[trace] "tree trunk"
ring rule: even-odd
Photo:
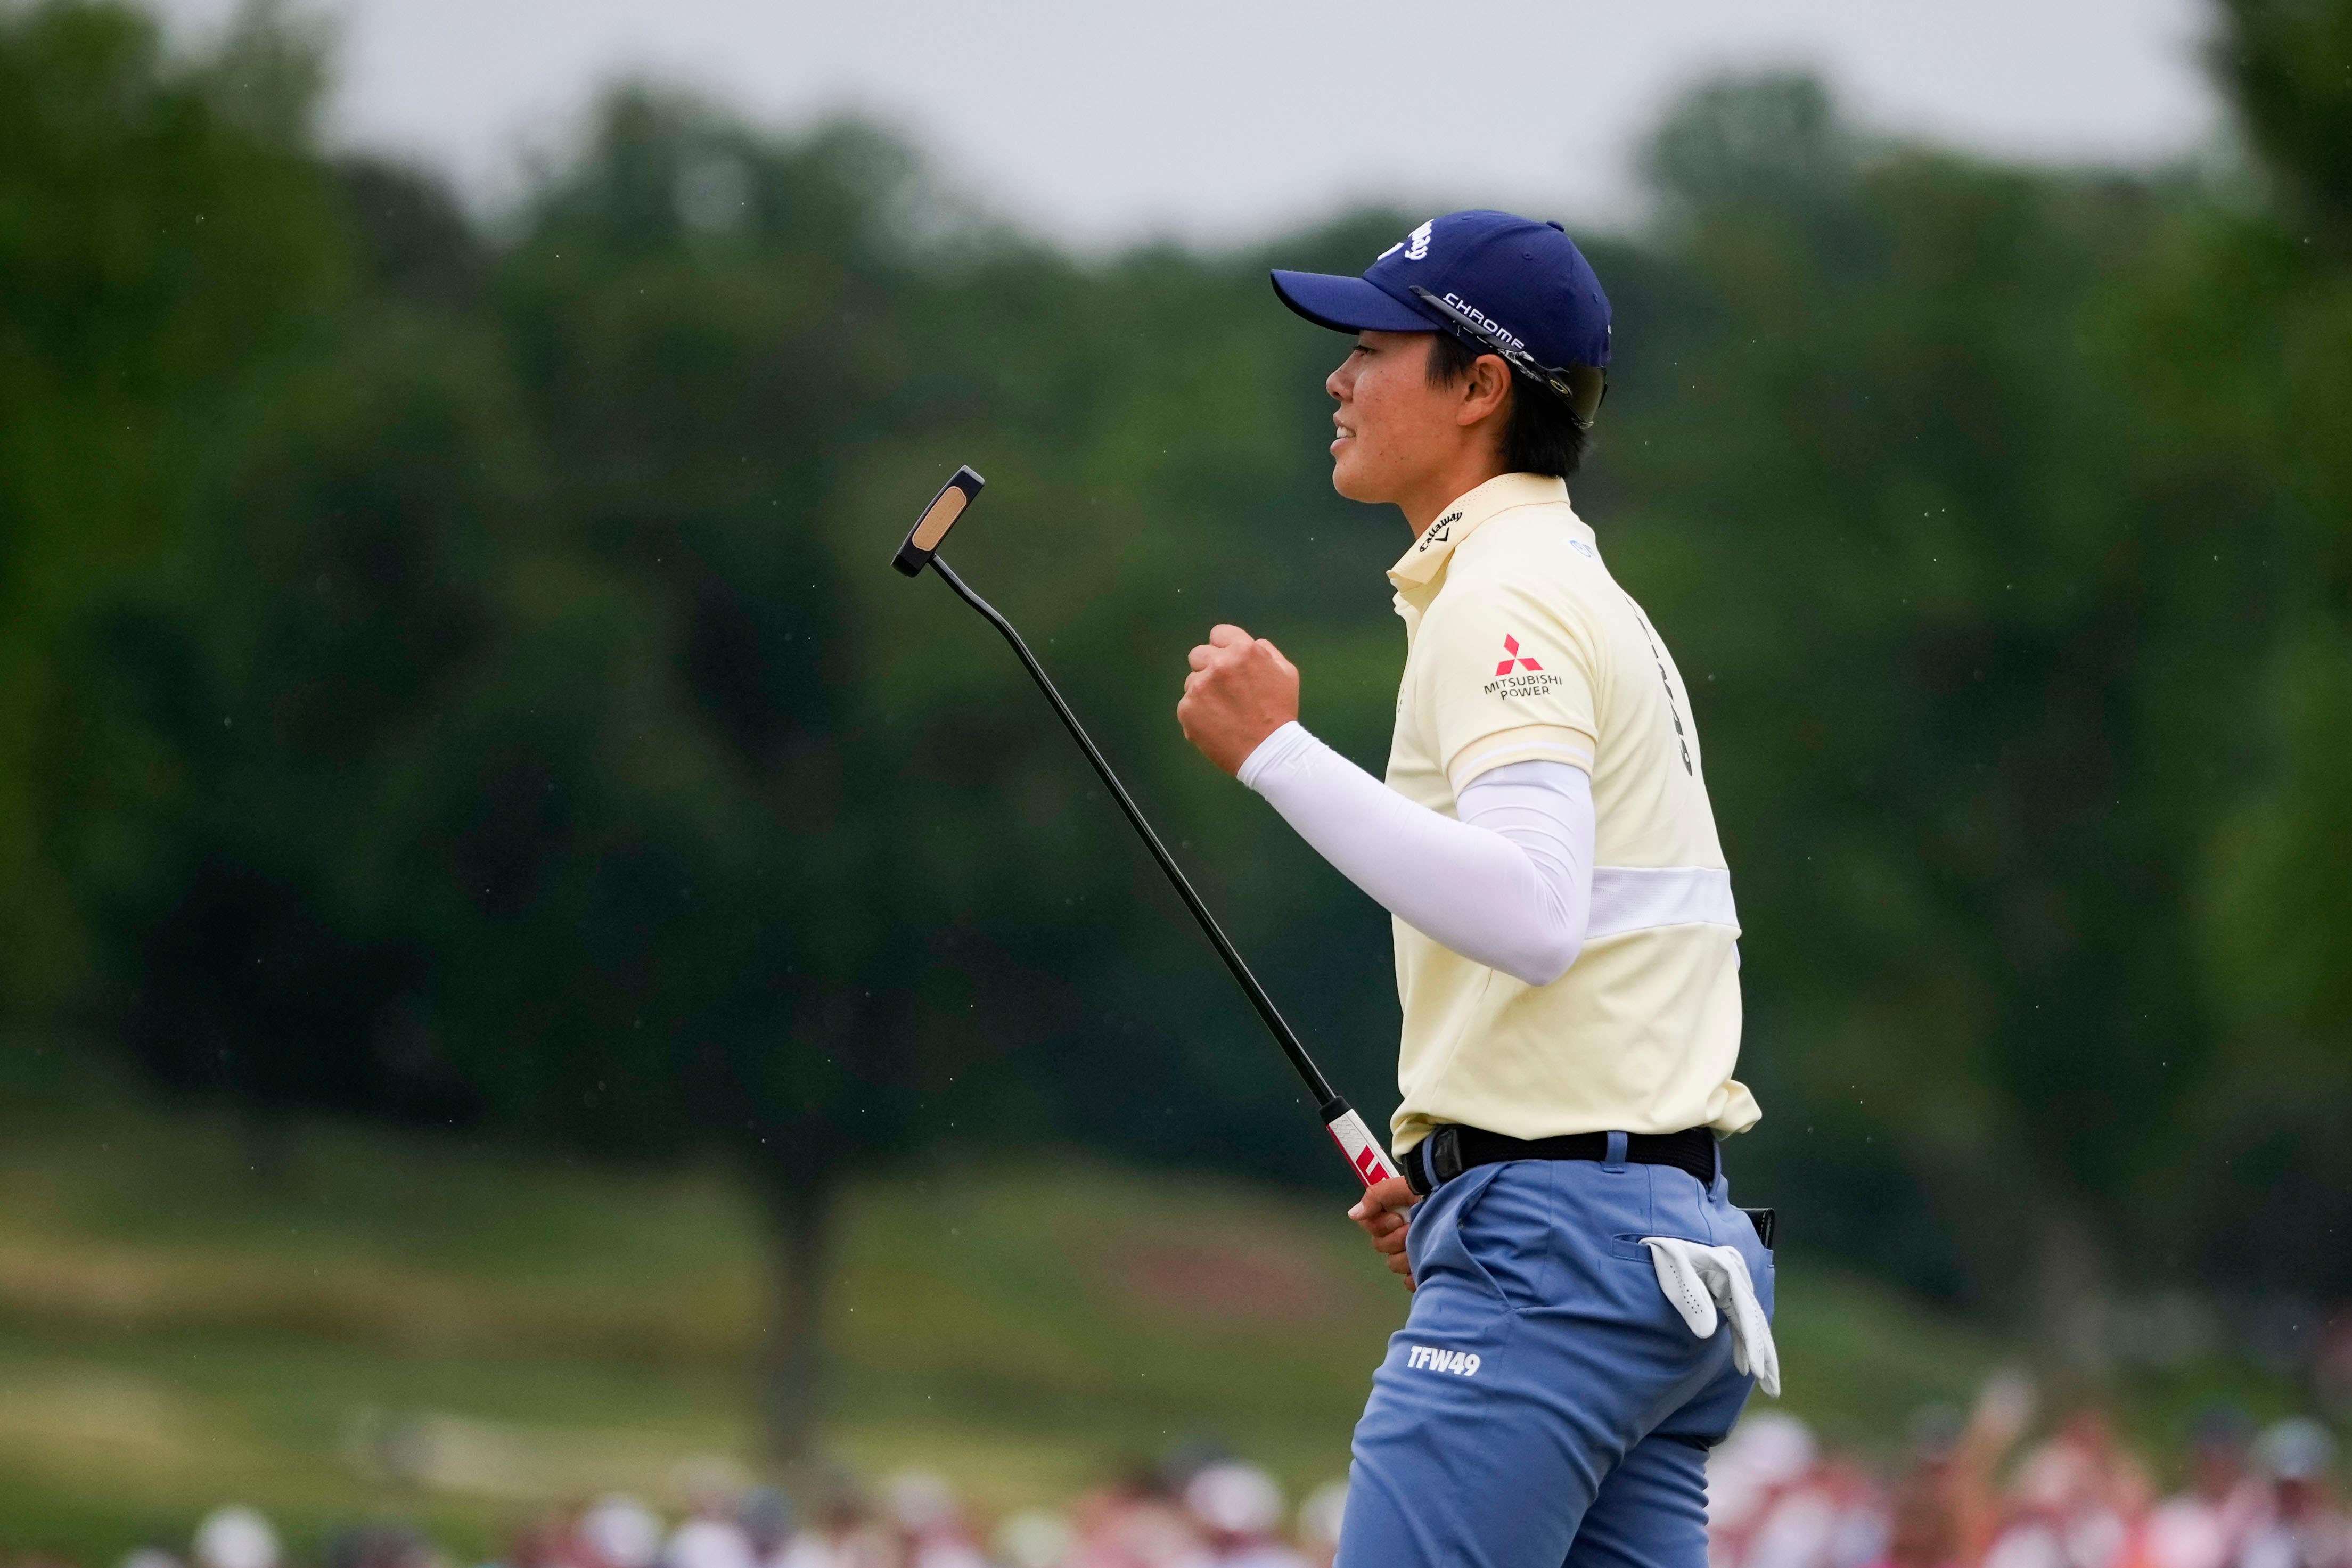
[[[760,1406],[764,1439],[772,1458],[791,1468],[809,1460],[824,1408],[831,1370],[824,1325],[837,1218],[838,1179],[834,1172],[804,1164],[778,1162],[756,1174],[768,1221],[770,1249],[770,1309],[761,1337]]]
[[[2105,1254],[2095,1229],[2082,1209],[2064,1200],[2045,1198],[2037,1239],[2034,1306],[2039,1355],[2053,1399],[2066,1404],[2102,1386],[2109,1374],[2107,1283]]]

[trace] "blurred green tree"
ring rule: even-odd
[[[2209,216],[2162,285],[2145,339],[2172,365],[2161,382],[2179,423],[2210,430],[2260,476],[2284,523],[2281,547],[2294,560],[2277,676],[2270,785],[2234,821],[2222,849],[2214,939],[2235,992],[2258,1011],[2326,1031],[2340,1043],[2352,1035],[2352,919],[2342,895],[2342,869],[2352,861],[2352,747],[2344,740],[2352,714],[2352,452],[2336,432],[2352,389],[2352,5],[2336,0],[2231,0],[2214,56],[2279,193],[2274,209],[2233,222]]]
[[[843,1175],[902,1140],[920,1092],[884,1022],[899,988],[876,982],[875,903],[859,893],[877,835],[842,769],[838,620],[824,553],[809,549],[835,477],[827,433],[862,400],[833,376],[835,314],[854,268],[836,246],[694,249],[728,223],[714,181],[769,180],[767,235],[845,236],[865,219],[866,147],[767,148],[676,107],[623,94],[570,181],[553,188],[506,257],[491,257],[436,184],[385,164],[348,163],[336,181],[357,247],[361,289],[204,496],[201,538],[173,567],[126,583],[80,620],[70,699],[58,709],[49,812],[85,907],[111,937],[105,1011],[165,1085],[234,1096],[263,1134],[293,1106],[462,1123],[623,1158],[733,1154],[777,1217],[782,1312],[768,1397],[778,1446],[797,1448],[814,1408],[826,1218]]]
[[[44,762],[33,740],[51,703],[56,640],[92,594],[192,541],[195,497],[234,442],[232,434],[278,392],[278,371],[320,325],[340,278],[343,249],[329,183],[310,147],[320,57],[309,36],[253,13],[205,57],[167,57],[156,26],[131,5],[53,1],[0,10],[0,1004],[18,1012],[55,1006],[74,995],[89,956],[71,890],[42,847],[30,791]]]
[[[2262,643],[2273,588],[2256,534],[2211,538],[2200,469],[2155,453],[2142,403],[2105,342],[2116,294],[2163,223],[2165,188],[2137,179],[2021,172],[1870,141],[1843,124],[1813,82],[1767,79],[1701,90],[1653,143],[1679,297],[1627,322],[1601,528],[1693,677],[1746,924],[1751,1052],[1767,1112],[1749,1170],[1819,1206],[1848,1249],[1932,1236],[1907,1270],[2032,1312],[2054,1368],[2097,1375],[2105,1281],[2118,1255],[2166,1256],[2166,1179],[2209,1044],[2190,910],[2209,758],[2233,733],[2231,703]]]
[[[2219,76],[2268,172],[2279,182],[2287,199],[2286,216],[2326,223],[2335,248],[2347,244],[2347,223],[2352,221],[2352,7],[2338,0],[2221,0],[2217,35],[2210,50]]]
[[[2211,57],[2260,161],[2263,201],[2247,202],[2226,189],[2187,211],[2151,270],[2131,331],[2140,371],[2173,442],[2208,449],[2236,476],[2237,505],[2216,514],[2217,529],[2236,531],[2257,520],[2282,588],[2267,660],[2246,695],[2256,727],[2213,841],[2206,884],[2204,952],[2225,1012],[2225,1049],[2200,1104],[2196,1141],[2217,1155],[2200,1160],[2193,1228],[2206,1272],[2284,1289],[2352,1291],[2352,1253],[2323,1245],[2323,1260],[2281,1261],[2352,1227],[2352,902],[2344,895],[2352,845],[2352,446],[2340,434],[2352,392],[2352,5],[2343,0],[2230,0],[2221,6]]]

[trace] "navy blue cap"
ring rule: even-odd
[[[1451,331],[1479,350],[1501,354],[1518,372],[1559,389],[1585,422],[1597,405],[1610,351],[1610,304],[1588,261],[1559,226],[1494,210],[1450,213],[1423,224],[1380,256],[1360,277],[1274,270],[1272,285],[1284,304],[1307,319],[1337,330]]]

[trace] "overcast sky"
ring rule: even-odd
[[[338,138],[424,156],[489,200],[511,187],[525,150],[558,146],[598,83],[634,72],[696,85],[765,120],[792,125],[850,106],[905,126],[980,203],[1063,238],[1097,246],[1158,234],[1223,242],[1325,214],[1352,197],[1454,198],[1597,223],[1633,211],[1633,151],[1668,96],[1697,77],[1729,67],[1818,66],[1872,121],[2016,156],[2148,161],[2192,148],[2213,136],[2220,111],[2195,59],[2206,6],[2189,0],[330,0],[308,4],[341,26]],[[178,24],[198,33],[227,15],[233,0],[160,0]]]

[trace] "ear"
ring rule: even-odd
[[[1494,415],[1503,409],[1509,396],[1511,371],[1498,355],[1488,354],[1478,356],[1461,382],[1456,412],[1456,424],[1467,428]]]

